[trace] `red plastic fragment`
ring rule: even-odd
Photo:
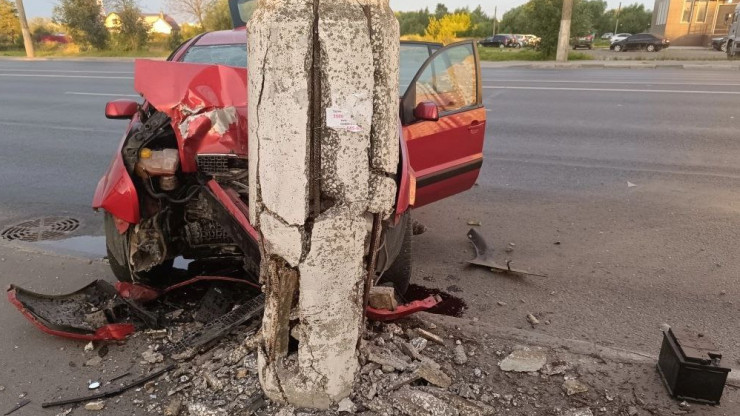
[[[128,282],[116,282],[115,287],[120,296],[125,299],[142,303],[146,303],[157,299],[161,293],[155,289],[147,286]]]
[[[408,316],[414,313],[428,310],[436,306],[442,301],[438,296],[430,296],[422,300],[413,301],[403,305],[399,305],[394,311],[373,308],[369,306],[366,309],[366,314],[369,319],[376,321],[390,321],[400,319]]]
[[[15,288],[7,291],[7,296],[10,302],[35,326],[43,332],[52,335],[72,339],[87,341],[113,341],[124,340],[127,336],[135,331],[134,325],[130,324],[111,324],[101,327],[93,334],[84,334],[51,329],[39,320],[25,308],[21,302],[17,300]]]

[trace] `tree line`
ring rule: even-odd
[[[444,42],[460,38],[484,38],[493,34],[494,17],[485,13],[480,6],[473,10],[462,7],[451,12],[444,4],[438,4],[432,13],[428,8],[413,12],[396,12],[402,36]],[[574,5],[571,32],[572,36],[583,36],[589,34],[601,34],[614,31],[617,17],[619,21],[618,32],[638,33],[647,31],[651,22],[652,12],[640,4],[632,4],[617,10],[606,10],[608,4],[603,0],[575,0]],[[497,33],[510,33],[533,34],[541,38],[540,48],[544,55],[551,56],[555,54],[563,0],[530,0],[526,3],[506,12],[497,23]]]
[[[168,49],[174,48],[184,40],[207,31],[230,29],[232,24],[229,9],[228,0],[167,0],[167,10],[192,19],[195,23],[184,23],[169,36],[150,33],[150,26],[145,22],[138,0],[104,0],[102,4],[97,0],[58,0],[51,19],[45,18],[33,18],[29,23],[35,41],[40,42],[45,36],[61,33],[66,33],[81,50],[105,50],[138,51],[153,43],[164,43]],[[23,47],[17,10],[12,0],[0,0],[0,48]],[[105,26],[106,12],[115,12],[118,17],[118,25],[114,30],[110,30]]]

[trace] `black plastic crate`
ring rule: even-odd
[[[730,369],[720,367],[721,355],[710,341],[701,336],[684,333],[675,334],[673,330],[669,328],[664,335],[658,363],[658,369],[670,394],[677,399],[715,405],[719,404]]]

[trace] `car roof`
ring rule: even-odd
[[[193,44],[199,46],[217,45],[234,44],[246,44],[247,40],[246,33],[246,27],[236,28],[238,29],[208,32],[200,36],[200,38]]]

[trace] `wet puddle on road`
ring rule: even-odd
[[[33,245],[60,254],[79,256],[90,259],[101,259],[107,257],[106,242],[104,236],[78,236],[57,240],[47,240],[31,243]],[[187,260],[177,256],[173,265],[177,269],[187,270],[191,260]]]

